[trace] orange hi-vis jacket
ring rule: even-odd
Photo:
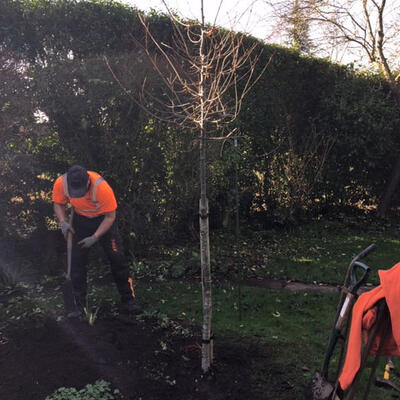
[[[83,198],[70,198],[68,195],[68,191],[66,179],[66,174],[63,175],[57,178],[54,184],[53,189],[52,198],[53,202],[64,205],[69,202],[73,207],[76,213],[88,217],[95,217],[113,211],[117,209],[117,204],[113,190],[110,186],[98,173],[91,171],[87,171],[90,179],[90,187],[88,192]]]
[[[362,333],[364,333],[364,343],[368,340],[369,333],[375,322],[377,310],[376,304],[380,299],[385,299],[389,310],[392,328],[388,333],[381,349],[380,355],[385,356],[400,356],[400,263],[388,270],[379,270],[378,272],[381,284],[374,289],[361,295],[354,305],[353,309],[351,325],[345,361],[339,380],[340,385],[343,390],[347,390],[352,383],[360,367],[362,346]],[[370,354],[375,355],[379,347],[380,341],[379,332],[371,347]]]

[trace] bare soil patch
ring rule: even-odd
[[[269,289],[278,290],[283,289],[288,290],[294,292],[300,291],[304,291],[326,293],[339,293],[341,289],[339,286],[332,285],[323,283],[306,283],[294,281],[290,281],[274,279],[259,279],[254,278],[250,279],[246,279],[245,281],[241,282],[243,285],[259,287]]]
[[[249,361],[263,356],[257,348],[250,349],[227,339],[218,341],[216,347],[217,358],[212,373],[203,377],[200,365],[200,346],[199,339],[193,336],[187,337],[172,335],[166,330],[156,328],[149,322],[121,319],[109,316],[102,316],[92,327],[85,320],[64,320],[60,322],[50,319],[43,321],[28,320],[23,323],[9,327],[6,331],[0,333],[0,398],[10,400],[42,400],[60,387],[74,387],[79,389],[99,379],[104,379],[120,390],[124,399],[134,400],[171,399],[179,400],[202,399],[206,400],[229,399],[259,399],[268,398],[267,394],[254,392],[249,374]]]

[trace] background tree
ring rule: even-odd
[[[307,5],[304,1],[296,0],[280,0],[274,1],[266,0],[265,2],[272,11],[271,19],[276,22],[273,29],[276,35],[279,35],[284,43],[303,54],[313,54],[314,48],[313,39],[311,30],[311,22],[310,18],[313,10],[315,0],[309,0]]]
[[[289,16],[288,15],[289,33],[289,38],[290,36],[292,46],[300,52],[307,54],[311,53],[312,49],[312,44],[309,35],[309,22],[307,18],[306,10],[301,8],[298,0],[294,0],[293,7]]]
[[[388,4],[386,0],[305,0],[300,3],[295,2],[295,8],[311,26],[316,39],[314,43],[318,46],[317,53],[324,55],[333,46],[340,48],[348,54],[355,55],[361,60],[365,60],[373,70],[378,70],[387,82],[394,100],[397,104],[400,113],[400,89],[399,58],[400,44],[398,40],[400,32],[400,2],[394,0]],[[398,150],[392,157],[393,163],[392,172],[380,201],[378,212],[382,217],[386,214],[391,204],[392,199],[399,185],[400,179],[400,157]],[[280,20],[287,18],[287,10],[291,8],[292,1],[282,1],[275,5],[274,9]]]

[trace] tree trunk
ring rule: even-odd
[[[383,217],[386,215],[390,207],[393,196],[399,185],[400,181],[400,154],[397,155],[397,159],[392,171],[391,175],[386,186],[385,190],[378,207],[378,216]]]
[[[385,217],[390,208],[392,202],[393,196],[399,186],[400,180],[400,154],[398,154],[389,179],[386,185],[385,189],[378,206],[378,210],[377,214],[381,217]],[[400,89],[389,71],[384,69],[385,76],[390,86],[392,94],[399,109],[400,109]]]
[[[202,287],[203,309],[202,345],[202,368],[203,372],[207,372],[211,365],[213,357],[213,343],[211,337],[212,305],[212,298],[210,258],[209,231],[209,213],[208,200],[206,194],[206,144],[203,132],[200,145],[200,181],[201,191],[199,205],[200,242],[201,271]]]
[[[202,288],[203,306],[203,317],[202,340],[202,368],[203,372],[207,372],[212,364],[213,358],[213,341],[211,335],[212,307],[212,296],[210,259],[209,240],[208,206],[208,200],[206,199],[200,199],[200,241],[201,263]]]

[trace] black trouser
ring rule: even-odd
[[[73,226],[75,233],[73,236],[73,242],[71,264],[71,278],[74,291],[75,300],[79,306],[85,306],[87,293],[87,268],[89,249],[85,248],[80,248],[76,243],[89,236],[93,235],[103,220],[104,216],[89,218],[75,213],[73,219]],[[134,296],[129,280],[129,270],[124,255],[121,241],[116,222],[110,228],[99,240],[110,262],[113,277],[121,297],[122,302],[126,301]]]

